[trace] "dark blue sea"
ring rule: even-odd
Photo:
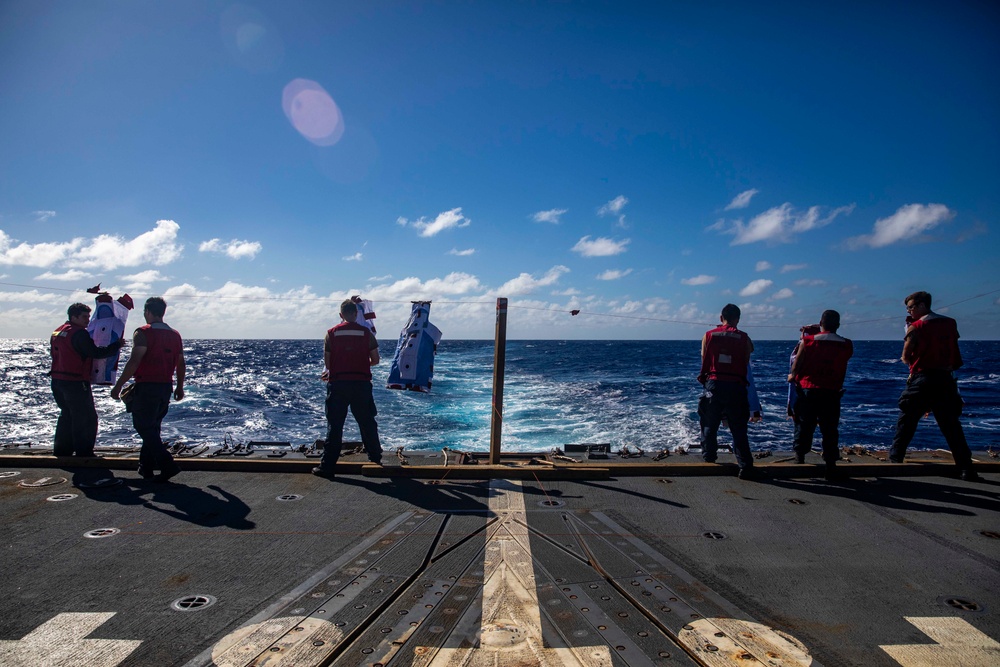
[[[616,450],[625,444],[649,451],[690,447],[698,443],[697,399],[698,395],[699,341],[508,341],[502,441],[504,451],[546,451],[571,443],[611,443]],[[191,340],[185,342],[188,377],[185,400],[172,404],[164,425],[164,438],[219,445],[227,435],[237,442],[280,440],[305,445],[325,436],[321,340]],[[381,341],[382,364],[375,368],[375,395],[383,447],[433,451],[445,447],[467,451],[489,450],[493,353],[493,341],[444,339],[438,348],[432,392],[425,394],[383,389],[396,340]],[[901,341],[855,341],[855,355],[849,367],[841,429],[841,444],[885,448],[891,439],[898,411],[896,403],[908,371],[899,359]],[[57,413],[49,388],[47,340],[0,340],[0,443],[50,444]],[[966,364],[958,375],[966,406],[963,424],[972,448],[1000,448],[1000,341],[961,341]],[[764,422],[750,426],[751,446],[756,450],[790,449],[793,424],[785,418],[786,376],[792,341],[755,341],[754,370],[764,410]],[[108,397],[108,387],[94,387],[100,421],[99,446],[134,446],[137,442],[122,406]],[[930,450],[946,446],[932,418],[921,423],[913,447]],[[345,439],[360,439],[353,420],[349,417]]]

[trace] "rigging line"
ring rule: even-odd
[[[553,506],[554,503],[545,487],[542,483],[537,474],[533,469],[532,471],[532,475],[535,481],[542,490],[547,502],[549,506]],[[522,487],[522,496],[523,494],[523,485]]]
[[[976,299],[986,296],[988,296],[996,293],[1000,293],[1000,289],[996,289],[989,292],[984,293],[980,294],[958,301],[951,303],[941,307],[942,309],[947,308]]]
[[[595,316],[601,317],[700,326],[712,326],[712,323],[690,321],[677,319],[649,317],[610,313],[600,313],[575,309],[549,308],[534,306],[518,305],[515,301],[508,306],[512,308],[545,312]],[[300,302],[336,302],[340,297],[302,297],[291,295],[270,296],[199,294],[178,294],[170,294],[171,298],[192,299],[206,298],[224,300],[247,301],[282,301],[291,297]],[[83,290],[4,282],[0,281],[0,285],[5,286],[74,293]],[[450,301],[427,299],[433,303],[451,305],[471,305],[494,306],[494,301]],[[762,328],[777,329],[798,328],[798,324],[754,324],[745,319],[744,325],[759,329]],[[969,297],[940,307],[944,309],[993,294],[1000,293],[1000,288]],[[844,327],[895,320],[896,316],[885,317],[841,323]],[[415,299],[401,300],[380,299],[380,303],[393,303],[397,304],[414,303]],[[135,296],[155,296],[145,292],[137,292]]]
[[[585,315],[637,320],[704,326],[713,326],[709,323],[663,318],[659,318],[610,313],[601,313],[579,310],[569,310],[527,306],[523,306],[512,303],[509,308],[516,308],[549,312],[562,312],[571,314],[575,311],[576,315]],[[842,327],[847,327],[862,324],[896,320],[899,316],[888,316],[886,317],[856,321],[842,321]],[[941,310],[970,301],[1000,292],[1000,288],[941,306]],[[770,325],[752,323],[747,320],[742,320],[743,325],[755,328],[764,328],[783,329],[800,326],[796,324]]]
[[[335,302],[343,300],[339,297],[302,297],[291,294],[272,296],[239,295],[199,294],[176,293],[170,294],[170,298],[195,299],[203,298],[212,299],[259,301],[279,301],[291,298],[306,302]],[[5,282],[0,281],[0,286],[19,287],[40,290],[57,291],[71,293],[87,291],[79,288],[63,288]],[[495,305],[495,301],[448,301],[429,299],[424,299],[437,304],[460,305],[484,305],[491,306]],[[379,303],[393,303],[402,304],[422,301],[418,299],[396,300],[379,299]],[[135,292],[134,296],[157,296],[163,293]]]
[[[1000,292],[1000,289],[996,289],[988,292],[983,293],[938,307],[942,310],[970,301]],[[849,322],[843,322],[841,326],[845,326],[871,323],[894,320],[900,319],[898,316],[890,316],[892,317],[887,317]]]

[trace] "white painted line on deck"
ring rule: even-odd
[[[0,655],[6,667],[115,667],[127,658],[142,642],[135,640],[84,639],[113,616],[115,612],[91,612],[87,613],[60,613],[19,640],[0,640]]]
[[[903,617],[934,640],[937,644],[901,645],[883,645],[879,647],[904,667],[938,667],[942,665],[954,665],[964,667],[994,667],[1000,664],[1000,643],[980,631],[963,619],[952,617]]]

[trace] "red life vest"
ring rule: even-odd
[[[930,313],[912,323],[909,335],[914,335],[916,357],[910,366],[910,373],[930,371],[952,371],[960,366],[960,355],[957,342],[959,337],[956,320],[934,313]]]
[[[146,324],[138,329],[144,332],[146,339],[146,350],[134,375],[136,383],[173,383],[173,376],[182,348],[182,340],[179,333],[169,328],[154,327]]]
[[[853,354],[853,342],[834,333],[820,333],[815,335],[806,335],[802,337],[797,360],[796,378],[803,389],[826,389],[838,391],[842,389],[849,360]]]
[[[749,338],[747,334],[732,326],[722,325],[706,333],[707,338],[700,377],[709,380],[747,383],[747,369],[749,361]]]
[[[50,353],[52,358],[51,377],[62,380],[83,380],[90,381],[92,374],[92,359],[88,357],[83,357],[72,347],[72,338],[77,331],[87,331],[82,327],[76,326],[70,322],[66,322],[55,330],[50,337]]]
[[[339,380],[354,380],[371,381],[372,377],[371,370],[370,351],[374,346],[371,340],[373,336],[367,328],[354,322],[344,322],[328,330],[327,334],[330,353],[330,360],[329,377],[330,381]]]

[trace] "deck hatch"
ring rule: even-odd
[[[171,603],[170,607],[175,610],[184,612],[195,611],[203,609],[214,604],[217,600],[214,596],[203,594],[184,596],[176,600]]]

